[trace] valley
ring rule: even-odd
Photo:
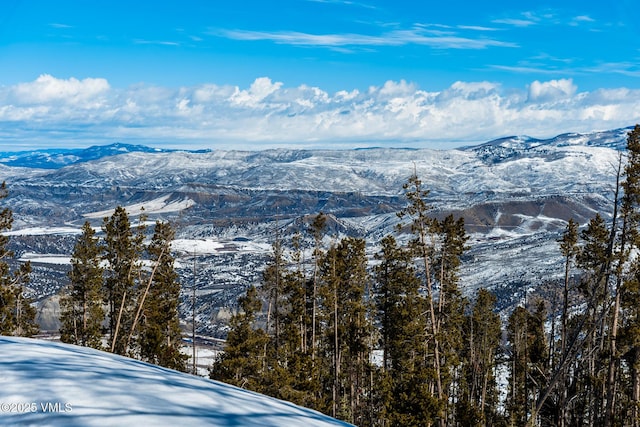
[[[193,286],[196,292],[196,323],[199,334],[223,338],[228,320],[235,309],[237,297],[251,284],[260,284],[262,271],[276,235],[287,245],[296,234],[302,236],[302,247],[308,260],[312,244],[307,225],[319,211],[329,215],[324,246],[345,235],[366,238],[370,259],[377,251],[378,241],[391,232],[401,240],[409,237],[395,231],[400,220],[395,214],[406,205],[402,186],[414,170],[430,192],[428,198],[434,218],[452,214],[463,217],[470,239],[461,272],[461,287],[470,297],[478,286],[490,287],[499,297],[499,307],[506,311],[526,295],[563,274],[557,239],[570,217],[583,224],[597,213],[608,219],[612,210],[616,170],[629,128],[584,135],[568,133],[549,140],[513,137],[455,150],[401,149],[220,151],[166,151],[122,144],[88,149],[90,156],[78,152],[14,153],[0,157],[0,173],[10,189],[5,204],[14,211],[14,227],[8,234],[18,262],[31,261],[33,270],[29,291],[38,301],[41,328],[48,330],[56,329],[56,295],[67,281],[66,274],[73,245],[83,223],[88,220],[98,231],[103,219],[119,205],[126,207],[134,225],[143,212],[151,225],[156,219],[169,220],[178,233],[173,245],[183,290],[181,312],[185,330],[189,330],[193,312]]]

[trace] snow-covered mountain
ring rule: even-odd
[[[139,152],[154,153],[180,151],[175,150],[151,148],[146,146],[120,143],[115,143],[104,146],[92,146],[87,148],[73,149],[48,149],[24,151],[12,152],[0,152],[0,163],[8,166],[50,169],[57,169],[72,164],[85,162],[119,154],[135,152]],[[203,152],[203,150],[195,150],[194,153]]]
[[[395,214],[406,204],[402,186],[415,170],[428,190],[434,217],[452,213],[464,217],[471,238],[462,273],[463,285],[469,293],[482,284],[499,292],[501,305],[506,307],[521,298],[523,291],[561,275],[562,269],[556,240],[570,217],[584,224],[597,213],[610,217],[616,172],[629,128],[589,134],[567,134],[544,140],[519,136],[499,139],[481,145],[452,150],[406,149],[218,151],[193,152],[127,148],[125,153],[105,156],[52,169],[0,166],[0,179],[6,179],[11,195],[5,202],[13,209],[16,220],[12,232],[12,245],[21,258],[34,261],[33,292],[42,297],[55,293],[65,281],[64,270],[76,235],[85,220],[97,226],[118,205],[125,206],[134,217],[143,209],[150,219],[162,218],[173,221],[178,233],[176,247],[184,291],[197,287],[199,306],[198,323],[202,332],[219,334],[216,323],[229,317],[228,308],[247,285],[258,281],[277,226],[283,239],[305,229],[307,219],[321,211],[331,216],[327,240],[344,234],[366,237],[371,255],[377,250],[377,243],[399,223]],[[186,292],[183,309],[186,321],[191,306]],[[106,153],[119,152],[120,145],[97,150]],[[55,302],[49,301],[44,313],[55,312]]]
[[[7,426],[200,426],[310,426],[326,427],[350,425],[306,408],[224,384],[93,349],[48,341],[10,337],[0,337],[0,425]]]

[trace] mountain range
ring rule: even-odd
[[[171,220],[177,231],[175,248],[184,292],[182,309],[185,323],[191,321],[191,288],[197,287],[197,322],[201,334],[224,336],[225,323],[238,296],[250,283],[258,283],[277,228],[285,241],[299,231],[310,240],[305,231],[310,217],[322,211],[330,217],[325,245],[344,234],[366,238],[370,257],[374,255],[380,238],[394,231],[400,220],[395,214],[406,205],[403,184],[415,172],[429,191],[428,200],[435,218],[451,214],[464,217],[470,239],[461,274],[463,289],[471,295],[478,286],[490,287],[500,296],[500,307],[506,309],[521,300],[530,289],[536,290],[563,273],[557,239],[570,217],[583,225],[597,213],[610,218],[617,172],[630,128],[583,134],[564,134],[547,140],[516,136],[452,150],[374,148],[347,150],[161,150],[138,145],[116,144],[79,150],[48,150],[0,154],[0,178],[6,181],[10,192],[4,203],[14,211],[15,222],[10,234],[12,247],[21,260],[31,260],[34,267],[31,289],[40,302],[41,323],[45,329],[55,329],[55,294],[66,281],[65,275],[73,243],[84,221],[89,221],[97,228],[117,205],[125,206],[134,219],[142,211],[151,219]]]
[[[169,149],[151,148],[146,146],[118,143],[102,146],[92,146],[87,148],[67,149],[46,149],[26,151],[8,152],[0,152],[0,163],[9,166],[48,169],[58,169],[72,164],[85,162],[98,159],[105,157],[132,152],[140,152],[153,153],[179,151]],[[193,153],[204,152],[208,150],[194,150]]]

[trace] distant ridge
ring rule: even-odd
[[[0,152],[0,165],[55,170],[74,164],[87,162],[112,156],[130,153],[170,153],[174,152],[193,153],[211,153],[211,149],[190,150],[186,149],[170,149],[154,148],[143,145],[117,142],[112,144],[85,148],[71,149],[58,148],[11,152],[11,151]],[[523,135],[519,136],[510,136],[475,145],[461,147],[457,150],[478,152],[487,160],[495,161],[514,157],[532,149],[538,149],[542,147],[558,147],[576,145],[599,146],[620,150],[624,150],[626,146],[626,136],[633,126],[605,131],[596,131],[584,134],[574,133],[567,133],[546,139],[539,139]],[[325,150],[286,149],[268,149],[255,151],[274,153],[271,160],[282,161],[280,158],[285,151],[290,156],[300,156],[303,152],[307,157],[311,151],[328,151]],[[417,151],[421,148],[391,147],[372,147],[352,149],[363,152],[385,149],[412,150]],[[245,152],[253,152],[253,150],[238,150]],[[229,151],[238,151],[233,148]]]
[[[118,142],[112,144],[101,146],[92,146],[87,148],[69,149],[43,149],[12,152],[0,152],[0,164],[16,167],[25,167],[43,169],[58,169],[73,164],[86,162],[116,155],[136,152],[151,153],[185,152],[196,153],[202,153],[211,151],[209,150],[199,150],[165,149],[153,148],[142,145],[137,145]]]
[[[626,138],[629,131],[633,130],[634,126],[627,127],[603,131],[596,131],[588,133],[564,133],[548,139],[540,139],[524,135],[518,135],[503,137],[484,143],[469,146],[461,147],[462,150],[466,150],[481,151],[491,147],[496,147],[525,150],[535,147],[544,146],[559,146],[576,145],[599,146],[622,150],[626,148]]]

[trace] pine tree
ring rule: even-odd
[[[546,390],[550,374],[549,369],[549,353],[545,331],[545,323],[547,319],[547,311],[544,299],[537,299],[534,303],[535,308],[529,317],[528,324],[529,341],[527,344],[527,352],[529,368],[528,375],[530,382],[529,391],[531,395],[531,412],[530,425],[535,425],[538,421],[534,418],[543,419],[550,419],[555,411],[551,402],[547,400],[541,407],[537,407],[541,400],[540,397]]]
[[[562,366],[562,361],[567,355],[569,335],[569,312],[571,291],[570,274],[572,267],[579,252],[578,240],[579,236],[578,227],[578,223],[572,219],[570,219],[560,241],[560,250],[565,260],[564,265],[564,275],[562,297],[560,344],[558,351],[558,355],[551,360],[554,362],[554,370],[561,370],[560,375],[562,379],[559,383],[559,390],[557,391],[558,425],[564,427],[567,422],[567,408],[568,392],[571,382],[568,373],[570,372],[568,366]]]
[[[428,215],[429,207],[426,200],[429,192],[424,189],[421,181],[414,172],[404,187],[409,205],[399,213],[400,218],[409,217],[413,238],[410,242],[410,247],[421,262],[421,274],[424,278],[423,288],[426,298],[427,334],[425,338],[431,348],[428,352],[432,369],[431,385],[438,402],[437,420],[440,426],[455,422],[455,407],[451,405],[455,400],[454,396],[457,392],[461,362],[458,357],[462,348],[462,327],[464,323],[464,313],[467,302],[458,288],[459,270],[462,255],[467,249],[466,243],[468,239],[462,218],[455,220],[451,214],[441,221],[436,220]]]
[[[524,426],[527,420],[529,405],[529,395],[527,387],[528,371],[528,367],[527,346],[529,342],[528,327],[529,313],[524,307],[518,306],[509,317],[507,327],[507,338],[510,345],[509,375],[509,392],[507,398],[506,407],[511,426]]]
[[[291,389],[292,378],[287,369],[291,341],[290,330],[286,328],[287,304],[285,289],[288,272],[285,265],[284,249],[276,231],[276,239],[272,247],[273,252],[270,261],[263,272],[263,283],[260,291],[266,296],[267,306],[267,317],[265,331],[268,336],[262,356],[264,361],[263,391],[267,394],[282,399],[282,391],[287,388],[288,394],[292,394]]]
[[[456,418],[455,406],[449,403],[455,395],[461,392],[460,379],[462,361],[459,357],[463,350],[463,331],[465,323],[465,314],[468,303],[458,287],[461,258],[468,248],[466,244],[468,237],[465,230],[463,218],[454,219],[453,215],[449,215],[441,221],[435,222],[434,227],[438,241],[438,245],[434,259],[434,276],[433,283],[437,284],[439,291],[436,317],[440,359],[437,363],[440,367],[441,381],[445,394],[446,404],[446,417],[447,423],[454,423]]]
[[[9,238],[3,233],[11,229],[13,222],[13,214],[10,208],[6,207],[0,211],[0,335],[32,336],[37,333],[39,329],[35,321],[36,310],[32,305],[32,300],[24,295],[24,285],[28,283],[31,270],[29,262],[22,264],[12,273],[8,264],[5,260],[15,255],[7,247]],[[9,194],[5,183],[0,184],[0,200],[6,198]]]
[[[581,355],[577,369],[583,373],[577,379],[581,381],[580,387],[584,392],[585,423],[592,424],[604,424],[604,398],[602,394],[606,375],[605,367],[608,367],[607,355],[603,353],[605,336],[607,328],[607,313],[610,301],[607,280],[611,263],[611,254],[609,250],[610,232],[604,220],[600,215],[596,215],[581,233],[582,247],[576,258],[576,263],[583,272],[582,279],[579,284],[579,290],[587,304],[580,320],[580,325],[575,333],[579,333],[583,335]]]
[[[425,302],[419,293],[420,281],[413,263],[412,252],[399,247],[392,236],[387,236],[381,242],[381,251],[377,256],[379,263],[375,268],[377,318],[380,326],[381,344],[383,353],[382,372],[379,387],[384,397],[381,415],[389,425],[428,425],[432,423],[437,412],[438,403],[428,387],[429,367],[426,362],[428,349],[425,337],[427,327],[424,316]]]
[[[637,427],[640,423],[640,261],[636,255],[628,266],[629,274],[627,278],[618,289],[614,306],[614,317],[612,328],[611,353],[619,359],[612,358],[609,380],[609,388],[607,414],[607,421],[610,425],[615,419],[615,396],[612,387],[617,386],[616,381],[623,381],[625,376],[628,386],[624,388],[618,387],[624,392],[617,398],[626,400],[626,406],[630,407],[629,416],[632,421],[630,425]],[[625,169],[625,180],[622,185],[624,192],[622,204],[623,226],[623,242],[629,245],[628,251],[637,251],[640,247],[640,125],[636,125],[627,137],[627,151],[628,159]],[[621,357],[625,361],[626,372],[618,373]],[[617,336],[619,318],[621,323],[620,339],[619,348],[616,340]]]
[[[252,286],[247,290],[246,295],[239,299],[240,311],[232,317],[224,351],[216,359],[210,371],[210,379],[223,381],[250,390],[261,392],[264,373],[263,349],[269,339],[263,330],[254,328],[256,313],[260,311],[262,303],[258,297],[258,291]]]
[[[107,262],[106,275],[103,292],[108,306],[109,346],[111,351],[120,354],[126,354],[127,350],[128,332],[132,329],[133,315],[140,276],[141,265],[140,260],[143,248],[144,226],[139,226],[138,232],[134,234],[126,210],[118,205],[112,216],[104,219],[102,227],[105,234],[104,243],[104,258]],[[144,222],[142,217],[140,223]]]
[[[578,242],[578,224],[572,219],[570,219],[560,241],[560,249],[562,254],[565,259],[563,288],[561,330],[561,354],[565,353],[567,346],[567,328],[569,304],[570,278],[570,274],[571,268],[579,251]]]
[[[139,296],[137,304],[138,308],[130,335],[138,333],[138,345],[140,349],[140,355],[143,360],[162,366],[183,371],[186,370],[185,360],[186,356],[180,353],[181,335],[178,310],[180,293],[180,286],[174,264],[175,260],[170,251],[170,245],[175,236],[175,232],[168,222],[156,221],[153,235],[147,250],[154,268],[149,278],[145,292]],[[138,331],[134,328],[139,324]]]
[[[540,397],[545,391],[549,374],[548,365],[548,351],[544,325],[546,318],[546,309],[544,301],[540,299],[534,303],[535,308],[532,313],[527,308],[519,306],[514,310],[508,320],[507,331],[507,339],[509,343],[509,392],[506,403],[507,412],[511,425],[538,425],[540,417],[547,417],[549,413],[548,405],[538,408]]]
[[[103,279],[103,270],[100,264],[101,251],[96,234],[89,222],[85,222],[82,228],[82,233],[76,242],[71,260],[71,270],[68,275],[70,282],[69,286],[61,299],[61,340],[64,342],[101,349],[102,347],[102,325],[105,315],[102,305],[102,296],[101,291]]]
[[[272,259],[263,272],[263,284],[262,288],[263,292],[267,294],[267,304],[268,302],[266,332],[272,335],[270,350],[273,351],[271,357],[277,365],[285,358],[281,354],[281,337],[283,322],[286,313],[283,306],[285,305],[284,296],[285,277],[287,274],[282,244],[276,235],[276,240],[273,245],[273,252]]]
[[[314,240],[313,261],[314,259],[313,270],[313,275],[310,281],[311,288],[309,292],[311,299],[311,331],[309,339],[311,350],[312,359],[315,359],[316,354],[317,342],[318,293],[319,281],[320,262],[324,254],[322,250],[322,240],[327,218],[321,211],[314,219],[310,226],[310,230]]]
[[[364,240],[349,237],[343,239],[328,250],[321,265],[322,287],[320,291],[325,325],[324,337],[325,361],[331,360],[331,365],[326,367],[331,376],[325,377],[326,390],[331,390],[330,406],[332,415],[351,422],[359,423],[366,406],[362,400],[359,391],[366,387],[369,369],[371,324],[367,316],[368,310],[365,300],[366,291],[368,284],[367,263]]]
[[[409,217],[411,231],[414,237],[410,242],[410,248],[414,251],[414,255],[422,261],[422,270],[421,274],[424,279],[422,288],[426,295],[426,307],[425,312],[427,316],[428,334],[425,339],[431,347],[429,351],[431,355],[433,376],[424,379],[428,382],[428,387],[435,390],[435,394],[438,404],[437,417],[442,427],[446,424],[446,409],[447,401],[443,378],[441,351],[441,335],[439,329],[438,309],[435,292],[434,275],[438,272],[434,269],[435,255],[435,239],[434,232],[438,226],[438,222],[428,215],[430,208],[426,200],[429,191],[424,189],[421,181],[414,170],[413,174],[404,185],[405,195],[409,203],[407,207],[398,213],[399,218]]]
[[[457,406],[457,421],[463,425],[478,425],[482,426],[495,425],[499,418],[497,413],[498,399],[497,383],[495,373],[502,331],[500,317],[495,311],[497,297],[484,288],[479,288],[471,314],[467,319],[467,325],[464,329],[464,337],[465,349],[463,357],[464,387],[461,387],[461,396]]]
[[[265,349],[266,369],[264,377],[264,393],[274,397],[290,401],[308,407],[315,407],[315,401],[319,388],[315,366],[306,343],[309,330],[309,320],[307,314],[307,300],[305,279],[302,269],[302,256],[299,245],[299,236],[295,236],[293,243],[294,252],[288,256],[279,240],[274,243],[272,259],[264,271],[262,287],[270,300],[268,312],[269,341]]]

